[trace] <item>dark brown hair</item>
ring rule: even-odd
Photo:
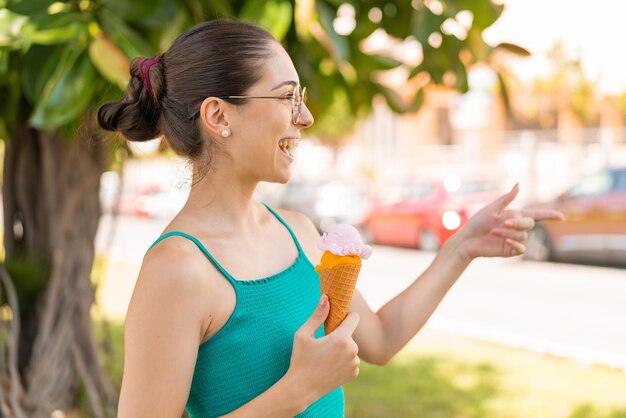
[[[145,71],[145,59],[135,58],[130,63],[130,80],[123,98],[119,101],[106,103],[98,111],[98,123],[103,129],[121,132],[129,141],[144,141],[164,135],[171,148],[180,155],[195,160],[206,152],[209,162],[213,153],[212,146],[201,135],[197,119],[199,108],[204,99],[211,96],[245,95],[246,91],[260,79],[263,62],[270,54],[270,44],[275,38],[265,30],[257,26],[237,20],[212,20],[195,26],[179,36],[167,51],[154,57],[157,62],[148,67],[146,83],[141,70]],[[240,99],[237,104],[244,104]]]

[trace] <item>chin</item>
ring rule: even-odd
[[[275,175],[269,177],[261,180],[269,183],[273,183],[284,184],[288,183],[291,177],[291,172],[287,172],[289,173],[275,173]]]
[[[286,184],[289,182],[291,176],[290,175],[276,179],[273,183]]]

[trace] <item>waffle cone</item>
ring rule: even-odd
[[[320,269],[319,273],[322,293],[328,296],[330,304],[330,311],[325,323],[325,330],[326,334],[330,333],[340,325],[347,315],[361,266],[360,264],[342,264],[329,268],[324,268]]]

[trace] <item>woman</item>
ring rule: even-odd
[[[350,313],[339,328],[324,337],[322,325],[328,313],[328,298],[320,292],[319,280],[310,260],[319,260],[318,233],[311,221],[301,214],[274,210],[253,200],[253,192],[260,181],[287,183],[294,158],[288,150],[297,145],[301,130],[313,124],[295,68],[283,47],[265,30],[243,22],[218,20],[200,24],[178,37],[169,50],[153,59],[136,59],[131,64],[131,78],[123,100],[103,105],[97,117],[102,128],[120,132],[130,141],[144,141],[163,134],[174,151],[192,161],[193,181],[188,201],[145,256],[128,311],[125,328],[125,363],[118,417],[180,417],[185,408],[192,417],[342,417],[345,409],[341,385],[357,377],[360,360],[384,365],[417,333],[470,261],[477,256],[511,256],[523,253],[527,233],[537,219],[560,219],[560,213],[547,211],[529,213],[505,210],[517,193],[517,187],[478,213],[466,226],[443,246],[429,268],[411,286],[375,313],[356,290]]]

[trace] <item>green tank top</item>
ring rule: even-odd
[[[236,307],[226,323],[212,338],[199,346],[197,359],[186,410],[191,418],[205,418],[222,416],[244,405],[268,389],[285,375],[289,367],[295,333],[313,313],[321,296],[319,277],[313,266],[304,253],[293,231],[277,213],[266,205],[267,209],[287,228],[298,250],[298,256],[292,265],[285,270],[269,277],[253,280],[238,280],[232,277],[209,252],[198,239],[182,232],[170,232],[160,236],[150,248],[169,236],[179,236],[192,240],[222,274],[228,279],[236,294]],[[344,391],[339,387],[310,405],[299,417],[305,418],[313,417],[336,418],[344,417]],[[322,325],[315,334],[318,339],[325,334]]]

